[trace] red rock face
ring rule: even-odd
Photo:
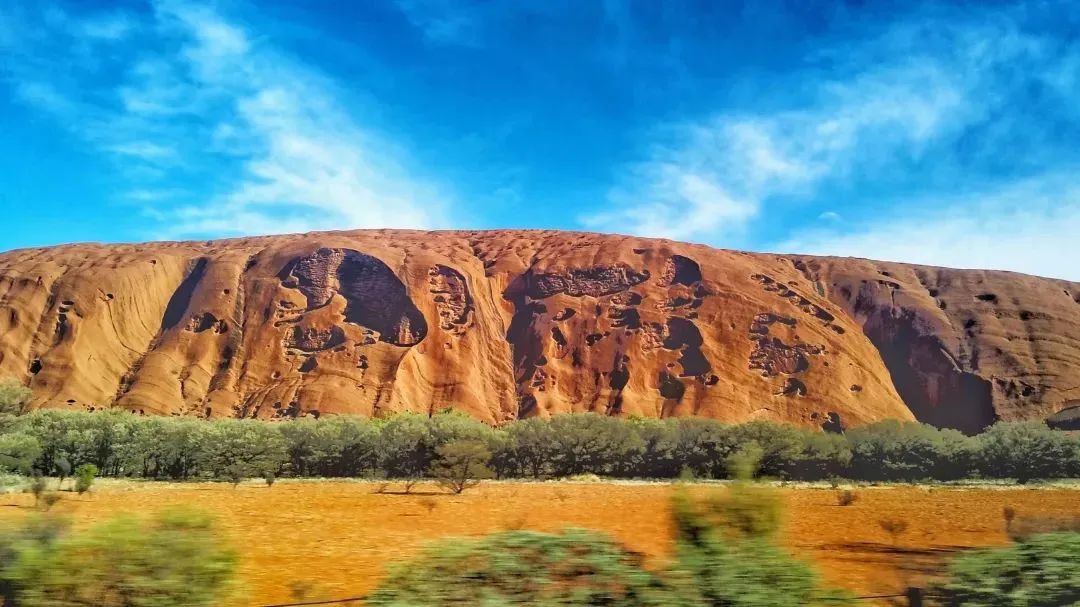
[[[876,346],[901,398],[920,421],[973,432],[996,420],[1056,419],[1055,415],[1076,404],[1080,389],[1080,284],[1004,272],[955,270],[862,260],[801,257],[793,261],[802,274],[860,324],[867,337]]]
[[[17,377],[35,389],[35,406],[79,409],[122,408],[141,413],[276,419],[325,414],[379,415],[397,411],[433,412],[452,406],[492,424],[527,416],[582,411],[628,416],[702,415],[730,421],[766,419],[834,428],[889,418],[912,419],[973,431],[997,419],[1048,418],[1080,400],[1080,285],[1006,273],[959,271],[852,260],[748,254],[662,240],[557,232],[461,232],[357,231],[204,242],[66,246],[0,254],[0,375]]]

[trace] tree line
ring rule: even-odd
[[[45,410],[18,415],[0,415],[0,471],[60,477],[81,465],[94,465],[101,476],[172,480],[272,477],[352,477],[409,479],[431,477],[444,459],[480,460],[495,478],[552,478],[587,474],[624,478],[729,478],[728,465],[733,455],[754,451],[754,476],[801,481],[848,479],[863,481],[947,481],[965,479],[1011,479],[1019,481],[1080,477],[1080,436],[1050,429],[1038,422],[998,423],[976,437],[915,423],[885,421],[834,434],[764,421],[731,425],[704,418],[627,419],[591,414],[566,414],[549,419],[531,418],[494,428],[453,411],[434,415],[399,414],[381,420],[340,416],[279,422],[228,419],[211,421],[179,417],[145,417],[117,411],[91,413]]]

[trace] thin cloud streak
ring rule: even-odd
[[[1043,101],[1075,122],[1080,114],[1068,101],[1080,92],[1072,67],[1080,64],[1080,48],[1027,33],[1017,21],[1023,10],[982,15],[980,22],[943,19],[941,15],[891,25],[872,40],[820,49],[811,63],[831,66],[825,79],[813,69],[775,82],[778,88],[800,91],[791,96],[794,107],[759,112],[726,110],[705,118],[661,128],[643,148],[642,160],[624,168],[608,193],[605,209],[578,218],[589,228],[760,249],[793,248],[808,253],[883,256],[882,240],[895,247],[894,258],[941,264],[994,265],[1037,273],[1076,276],[1072,271],[1023,252],[1023,262],[1007,261],[1001,253],[1013,245],[1055,256],[1050,247],[1034,244],[1039,229],[1047,229],[1052,245],[1062,246],[1074,216],[1071,198],[1061,192],[1024,186],[1035,198],[1025,213],[957,194],[977,186],[988,194],[1007,190],[1015,177],[996,178],[1003,151],[1008,150],[1028,174],[1061,166],[1057,148],[1045,142],[1055,133],[1034,133],[1018,119],[1015,104],[1028,102],[1031,89],[1041,90]],[[873,226],[881,204],[879,192],[865,200],[856,183],[911,184],[912,194],[886,189],[898,211],[892,221],[910,226],[892,236]],[[941,225],[939,230],[918,230],[903,219],[942,204],[953,205],[948,213],[925,213]],[[832,229],[823,237],[810,220],[785,226],[782,220],[797,209],[809,220],[816,216]],[[963,178],[934,182],[932,171],[942,165]],[[928,237],[942,240],[923,250],[911,243],[926,243]],[[1000,219],[967,217],[999,211]],[[1007,225],[1025,222],[1010,233]]]
[[[852,83],[830,85],[814,107],[768,115],[722,115],[676,128],[673,140],[654,146],[649,159],[629,169],[629,177],[610,191],[609,201],[616,211],[585,216],[582,222],[591,227],[622,225],[639,234],[680,239],[707,238],[718,239],[740,232],[756,219],[772,197],[810,195],[820,182],[847,174],[857,162],[861,167],[902,147],[910,150],[937,136],[964,111],[959,89],[934,66],[913,65],[893,68],[861,76]]]
[[[408,168],[405,156],[375,131],[362,127],[344,108],[340,91],[329,77],[276,49],[268,40],[253,37],[246,27],[201,4],[163,0],[154,3],[152,16],[139,22],[118,12],[77,19],[55,7],[48,22],[58,29],[10,42],[15,60],[9,74],[23,102],[50,114],[95,147],[112,156],[132,189],[119,199],[138,202],[161,225],[151,231],[155,238],[381,227],[437,227],[445,224],[450,202],[442,188]],[[69,44],[88,45],[121,58],[114,68],[123,76],[113,87],[85,92],[78,84],[91,78],[94,67],[46,65],[36,57],[57,56]],[[125,36],[142,36],[126,47]]]
[[[1080,233],[1080,188],[1072,177],[1080,168],[1075,166],[1072,173],[1041,176],[994,191],[987,191],[951,198],[934,197],[897,206],[897,213],[837,229],[810,230],[775,246],[775,250],[792,253],[869,258],[890,261],[951,267],[1007,270],[1080,282],[1080,268],[1066,252],[1075,249],[1076,234]],[[910,206],[916,206],[922,210],[912,213]]]

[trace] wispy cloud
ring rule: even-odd
[[[482,26],[482,21],[476,13],[477,6],[457,0],[397,0],[396,4],[402,13],[414,27],[418,28],[428,40],[436,43],[463,46],[479,46]]]
[[[131,190],[119,198],[139,202],[159,224],[152,235],[166,237],[377,227],[431,227],[443,224],[449,203],[445,191],[410,167],[407,155],[349,113],[348,95],[326,74],[288,54],[264,36],[255,36],[247,26],[200,3],[177,0],[157,0],[151,14],[140,17],[119,13],[74,16],[54,6],[39,35],[19,37],[7,43],[14,60],[6,73],[25,103],[50,113],[98,149],[114,157]],[[64,64],[63,49],[72,43],[100,50],[120,78],[103,78],[100,64]],[[41,57],[57,57],[54,65],[43,65]],[[127,36],[139,37],[129,45]]]
[[[858,165],[865,168],[875,162],[885,163],[900,147],[911,151],[942,132],[965,110],[960,89],[938,66],[914,63],[863,74],[849,82],[832,83],[822,88],[809,107],[767,114],[723,113],[702,122],[676,126],[662,143],[654,145],[648,159],[630,168],[626,178],[611,190],[610,201],[617,210],[585,216],[584,221],[589,226],[628,226],[633,233],[674,238],[724,237],[744,228],[774,196],[810,195],[819,182],[844,175]]]
[[[120,12],[97,15],[80,23],[81,33],[86,37],[112,41],[122,40],[132,33],[139,25],[127,14]]]
[[[1080,233],[1080,188],[1074,177],[1080,167],[1073,167],[1073,172],[1033,178],[998,189],[950,197],[930,197],[896,206],[896,212],[875,219],[829,229],[811,229],[777,245],[777,251],[871,258],[892,261],[963,268],[999,269],[1080,281],[1080,270],[1072,256],[1064,253],[1075,248],[1076,234]]]
[[[903,179],[931,186],[936,163],[949,166],[970,183],[985,178],[1006,151],[1017,167],[1056,163],[1054,145],[1036,140],[1021,153],[1017,140],[1036,136],[1016,108],[1036,90],[1058,109],[1079,91],[1069,66],[1079,66],[1080,50],[1074,45],[1063,48],[1024,30],[1017,21],[1020,10],[981,14],[979,22],[939,15],[918,17],[888,26],[868,40],[839,42],[821,49],[798,74],[770,75],[769,82],[779,95],[762,90],[761,109],[728,108],[707,117],[656,129],[641,150],[642,160],[622,168],[608,193],[605,209],[581,216],[580,222],[591,228],[729,245],[770,246],[749,237],[780,217],[796,212],[834,222],[875,201],[852,184],[894,185]],[[931,202],[924,198],[898,203],[914,207]],[[941,196],[960,204],[959,196]],[[837,193],[847,200],[828,200]],[[1053,124],[1053,117],[1047,117],[1042,126]]]

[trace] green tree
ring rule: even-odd
[[[187,418],[146,417],[139,420],[132,430],[132,440],[126,444],[121,456],[125,466],[131,473],[145,478],[186,480],[198,473],[206,438],[217,423]]]
[[[1050,429],[1041,422],[1021,422],[1017,423],[998,423],[978,437],[980,468],[984,475],[999,478],[1014,478],[1021,483],[1040,478],[1060,478],[1075,473],[1074,466],[1080,452],[1080,441],[1065,432]]]
[[[27,413],[32,396],[32,391],[16,380],[11,378],[0,379],[0,415],[21,415]]]
[[[375,422],[353,417],[338,416],[326,419],[301,419],[279,426],[286,444],[286,450],[291,471],[295,476],[347,477],[360,476],[372,472],[377,466],[378,440],[378,428]]]
[[[685,417],[669,421],[675,426],[676,442],[672,450],[673,466],[678,466],[680,472],[685,468],[692,472],[695,477],[704,478],[720,478],[726,475],[725,461],[738,447],[735,435],[731,428],[715,420]]]
[[[277,472],[286,462],[285,441],[275,425],[253,420],[224,420],[213,423],[201,437],[199,466],[202,471],[217,478],[224,478],[236,484],[246,478],[262,477],[266,472]]]
[[[457,539],[433,545],[416,558],[391,568],[389,575],[369,597],[368,604],[383,607],[430,607],[468,605],[499,607],[517,605],[548,607],[575,605],[602,605],[610,607],[670,606],[662,580],[643,569],[640,556],[628,552],[604,536],[586,531],[568,530],[557,535],[525,531],[509,531],[477,539]]]
[[[55,524],[33,523],[27,528],[0,538],[0,587],[8,607],[207,607],[219,605],[229,592],[236,558],[231,551],[221,547],[213,525],[207,517],[173,510],[150,520],[118,519],[77,534]]]
[[[620,476],[629,477],[662,478],[672,478],[678,476],[684,466],[675,457],[678,440],[678,426],[670,419],[649,419],[633,418],[625,422],[638,437],[636,448],[632,445],[625,457],[615,466],[615,473]]]
[[[42,449],[38,440],[33,436],[19,432],[20,433],[0,434],[0,471],[10,472],[20,474],[28,474],[31,470],[34,463],[41,454]]]
[[[82,464],[75,469],[75,477],[76,479],[75,490],[81,495],[89,491],[92,487],[99,470],[95,464]]]
[[[60,458],[56,463],[55,469],[58,479],[58,483],[57,490],[63,490],[63,482],[68,478],[72,471],[72,464],[67,458]]]
[[[731,431],[733,438],[739,449],[743,449],[752,444],[756,445],[760,450],[760,458],[757,474],[766,477],[786,478],[797,465],[803,452],[803,443],[804,431],[793,426],[768,422],[755,421],[732,427]]]
[[[489,466],[492,455],[484,443],[476,440],[457,440],[440,446],[436,449],[437,458],[432,467],[431,474],[441,486],[456,494],[478,485],[482,479],[490,478],[493,474]]]
[[[954,430],[938,429],[924,424],[899,422],[895,420],[888,420],[850,430],[846,435],[850,444],[851,454],[850,475],[867,480],[912,481],[927,479],[951,480],[970,476],[974,470],[975,458],[975,446],[971,439]]]
[[[497,453],[495,457],[496,466],[501,476],[526,475],[535,478],[543,478],[553,473],[554,449],[553,431],[548,420],[537,417],[517,421],[507,426],[505,431],[508,437],[504,453]]]
[[[431,463],[434,458],[434,440],[426,417],[414,414],[399,414],[387,419],[381,429],[379,441],[380,466],[388,477],[407,480],[406,491],[411,490],[412,484],[429,470]]]
[[[625,458],[630,457],[633,452],[642,448],[641,438],[621,419],[589,413],[556,416],[549,422],[552,434],[555,473],[562,476],[586,473],[605,475],[611,474]]]

